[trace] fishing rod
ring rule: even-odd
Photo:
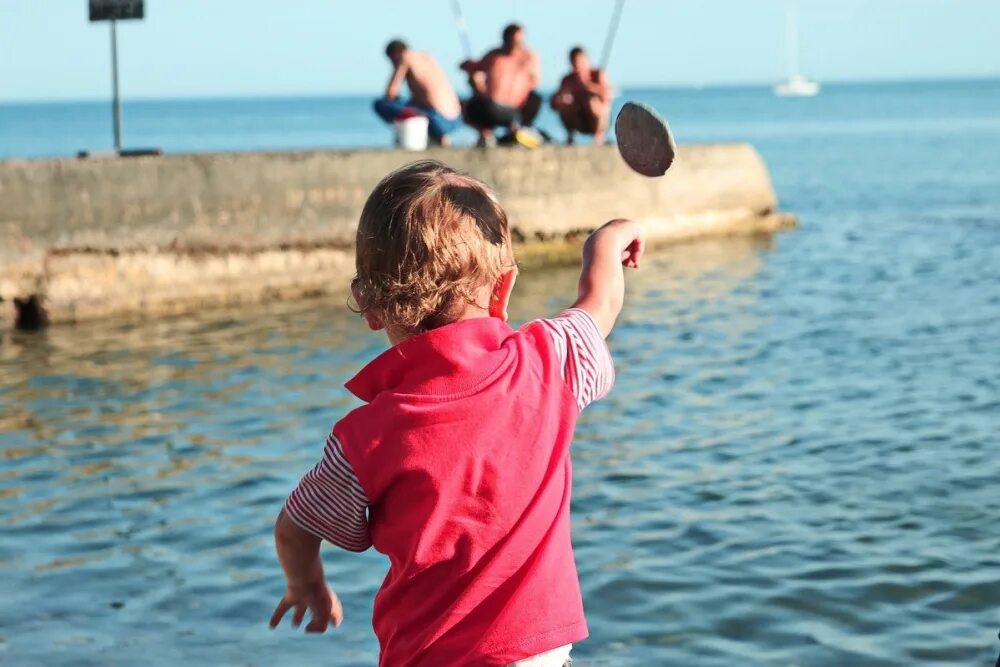
[[[467,26],[464,17],[459,0],[452,0],[452,8],[459,37],[467,60],[472,59],[473,54]]]
[[[600,63],[600,68],[605,71],[609,63],[612,48],[619,24],[625,1],[626,0],[617,0],[603,48]],[[458,0],[454,0],[456,5]]]

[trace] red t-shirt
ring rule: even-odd
[[[572,309],[556,319],[534,321],[515,331],[496,318],[463,320],[408,339],[374,359],[346,387],[366,403],[335,424],[322,460],[302,481],[285,504],[289,516],[307,530],[345,548],[360,551],[371,545],[389,557],[390,568],[375,601],[373,624],[381,646],[380,666],[504,665],[583,639],[588,635],[570,536],[570,499],[572,476],[569,450],[578,411],[610,390],[614,370],[604,341],[588,313]]]

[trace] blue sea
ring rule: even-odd
[[[1000,651],[1000,133],[1000,81],[827,85],[815,99],[776,99],[767,88],[625,90],[621,98],[649,101],[669,119],[680,142],[751,141],[767,161],[782,208],[799,216],[801,228],[777,237],[704,241],[657,251],[629,280],[628,304],[609,342],[619,373],[612,395],[583,414],[575,441],[574,540],[592,637],[574,649],[578,665],[901,665],[992,665]],[[345,624],[326,636],[303,637],[287,628],[268,632],[266,622],[284,587],[272,549],[271,524],[285,495],[318,456],[330,425],[354,404],[341,384],[385,345],[335,298],[207,312],[176,319],[98,322],[35,332],[0,332],[0,665],[373,665],[378,651],[370,626],[371,601],[387,565],[381,555],[325,551],[328,575],[345,603]],[[376,121],[365,98],[125,102],[124,144],[172,152],[389,146],[389,131]],[[40,157],[110,146],[109,104],[0,105],[0,157]],[[556,312],[574,298],[576,271],[562,268],[525,273],[518,282],[511,316],[518,321]],[[540,122],[558,136],[551,115]]]

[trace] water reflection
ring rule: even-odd
[[[797,279],[798,265],[782,266],[762,240],[734,239],[672,247],[649,257],[643,271],[629,275],[630,300],[611,341],[619,370],[616,391],[584,416],[575,445],[575,540],[593,637],[577,651],[584,664],[730,664],[735,656],[755,664],[824,664],[956,661],[981,654],[1000,589],[1000,538],[991,527],[1000,508],[987,439],[995,436],[995,372],[973,373],[961,381],[907,368],[904,360],[925,348],[882,346],[874,320],[856,314],[874,306],[842,298],[839,268],[812,268],[812,282]],[[333,637],[301,639],[263,629],[281,582],[271,551],[270,523],[285,494],[313,461],[331,424],[354,404],[341,383],[385,345],[335,298],[170,320],[87,325],[5,335],[0,346],[0,649],[17,664],[171,664],[279,664],[373,664],[377,650],[369,626],[370,603],[386,566],[379,555],[327,553],[331,575],[345,603],[348,619]],[[576,291],[576,268],[522,274],[511,316],[520,321],[566,306]],[[918,340],[949,359],[947,368],[981,368],[989,329],[960,327],[927,332]]]

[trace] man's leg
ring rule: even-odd
[[[445,147],[450,145],[448,134],[458,128],[461,123],[461,116],[450,120],[434,109],[430,108],[421,108],[422,112],[428,117],[428,131],[430,139],[437,145]]]
[[[542,106],[542,97],[536,91],[531,91],[520,110],[521,125],[528,127],[532,126]]]
[[[484,147],[490,145],[493,135],[492,126],[490,122],[488,110],[488,100],[481,96],[474,96],[463,104],[463,117],[467,125],[468,125],[477,131],[479,135],[478,145]]]
[[[609,122],[610,104],[595,96],[589,100],[588,110],[593,123],[594,145],[599,146],[604,144]]]
[[[488,145],[493,135],[493,129],[499,127],[508,128],[512,133],[508,136],[513,137],[513,131],[516,127],[519,110],[514,108],[499,105],[489,99],[480,96],[470,100],[466,107],[465,118],[467,123],[479,131],[481,145]]]
[[[574,102],[571,101],[567,103],[558,102],[553,104],[553,108],[557,111],[561,122],[567,133],[567,145],[572,145],[574,142],[574,133],[578,132],[582,130],[579,123],[579,113]]]
[[[381,119],[387,123],[392,123],[400,116],[407,105],[399,99],[390,99],[386,97],[382,97],[375,100],[373,104],[373,108],[375,112]]]

